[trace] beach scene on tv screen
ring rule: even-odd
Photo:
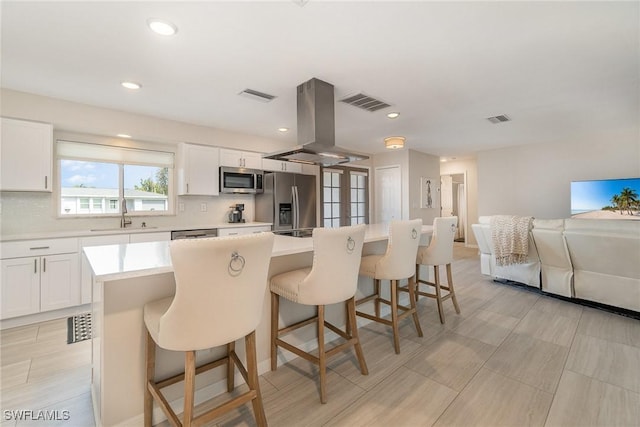
[[[631,178],[629,179],[617,179],[582,181],[575,181],[571,183],[571,218],[640,220],[640,178]]]

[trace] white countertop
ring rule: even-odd
[[[257,222],[247,222],[245,223],[220,223],[206,224],[166,226],[154,227],[156,226],[120,228],[116,227],[110,228],[98,228],[91,230],[81,230],[46,232],[24,233],[0,236],[0,241],[4,242],[13,241],[42,239],[95,236],[125,234],[151,233],[154,232],[168,232],[180,230],[209,229],[213,229],[242,227],[271,226],[273,223]]]
[[[89,262],[98,281],[106,281],[123,279],[173,272],[169,250],[169,241],[151,242],[87,247],[83,250]],[[271,257],[276,257],[313,251],[313,241],[311,237],[303,238],[276,235]],[[367,226],[365,234],[365,243],[388,239],[388,224],[372,224]],[[422,234],[431,234],[433,229],[432,225],[423,225]]]

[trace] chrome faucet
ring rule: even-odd
[[[122,203],[121,214],[122,212],[120,226],[122,228],[126,228],[127,225],[131,225],[132,223],[131,219],[127,219],[126,220],[125,215],[127,212],[126,201],[123,197]]]

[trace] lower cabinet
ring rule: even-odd
[[[0,262],[1,273],[0,296],[0,318],[4,319],[74,306],[81,304],[78,243],[77,239],[46,240],[2,243],[2,254],[3,258]],[[33,254],[38,256],[25,256]]]
[[[267,231],[271,231],[271,226],[247,226],[243,227],[236,227],[218,228],[218,236],[243,235],[262,232]]]
[[[39,257],[28,257],[26,258],[21,258],[1,260],[1,305],[0,318],[4,319],[24,315],[36,313],[40,312],[40,286]]]
[[[129,237],[129,243],[153,242],[156,241],[171,241],[171,232],[150,232],[146,233],[131,234]]]
[[[40,297],[40,311],[48,311],[72,306],[79,305],[81,301],[80,292],[79,269],[78,254],[71,254],[53,255],[41,258]]]

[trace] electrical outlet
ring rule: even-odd
[[[206,212],[207,210],[207,203],[201,203],[201,204],[200,208],[201,212]]]
[[[180,202],[182,203],[179,203],[179,210],[180,212],[184,212],[185,208],[184,203]]]

